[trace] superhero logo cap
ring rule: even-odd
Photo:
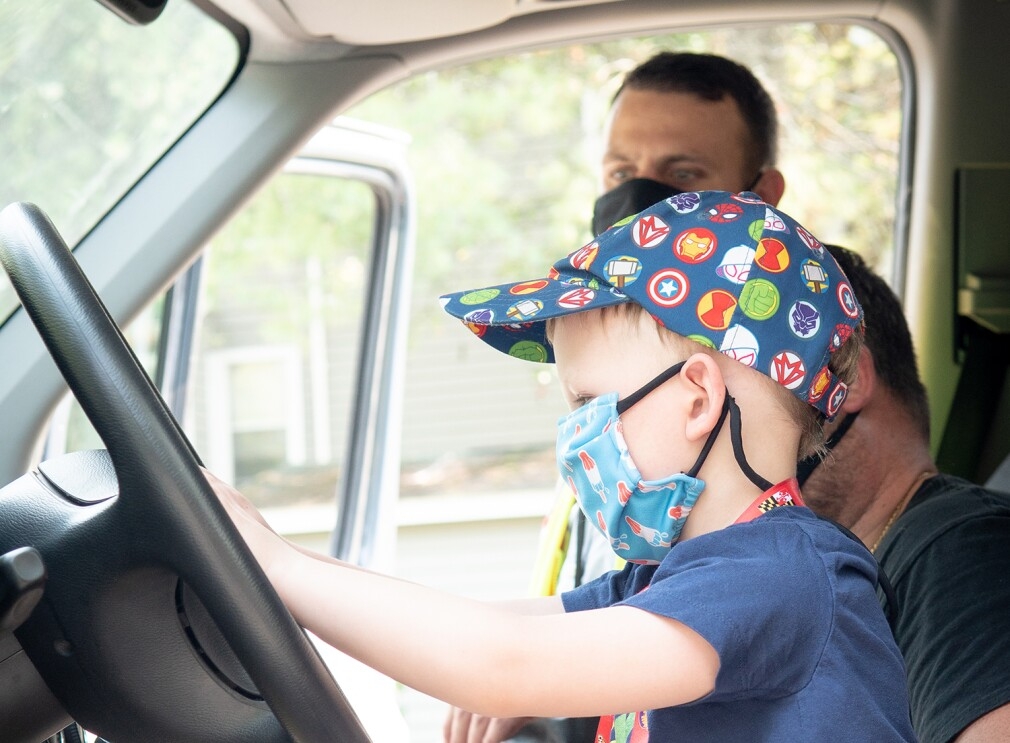
[[[616,224],[597,238],[554,264],[547,277],[443,295],[440,299],[446,312],[462,320],[482,341],[507,354],[530,361],[553,363],[553,351],[545,336],[545,320],[627,302],[637,302],[663,326],[764,373],[830,419],[838,412],[848,389],[828,368],[830,357],[862,323],[862,310],[843,272],[822,244],[792,218],[762,201],[756,194],[707,191],[674,195]]]

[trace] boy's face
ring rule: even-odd
[[[680,360],[674,346],[664,342],[654,320],[646,313],[603,316],[599,309],[558,318],[553,328],[552,341],[562,392],[570,408],[575,409],[596,397],[613,392],[623,399]],[[684,412],[678,404],[679,376],[665,383],[634,405],[621,416],[624,436],[634,462],[645,480],[660,479],[689,468],[699,452],[683,443]]]

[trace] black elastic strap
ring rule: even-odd
[[[707,438],[702,450],[692,467],[685,474],[691,477],[697,477],[699,471],[715,442],[729,412],[732,399],[730,395],[726,392],[723,405],[719,419]]]
[[[685,474],[695,478],[706,459],[720,431],[728,412],[730,419],[731,436],[734,454],[738,464],[746,476],[763,491],[771,489],[773,484],[756,473],[748,463],[743,449],[740,411],[733,397],[726,391],[722,410],[719,420],[707,439],[699,456],[693,465]],[[619,415],[625,411],[680,372],[685,362],[679,362],[660,374],[634,393],[616,403],[615,407]]]
[[[751,482],[760,488],[763,492],[775,487],[772,483],[755,472],[747,461],[743,446],[742,437],[741,414],[738,406],[733,398],[727,393],[727,397],[730,414],[730,427],[733,449],[738,465]]]
[[[847,432],[858,416],[860,411],[857,411],[846,415],[839,423],[839,424],[825,442],[824,446],[829,452],[833,450],[841,440]]]
[[[754,178],[748,186],[743,189],[743,191],[748,192],[753,192],[753,189],[762,178],[765,173],[765,169],[762,167],[757,173]]]
[[[574,586],[578,587],[582,585],[585,572],[585,564],[584,551],[586,532],[587,517],[580,510],[576,522],[576,555],[574,579]]]
[[[822,450],[809,455],[801,459],[797,463],[796,473],[797,480],[801,487],[816,469],[840,442],[859,415],[859,411],[843,416],[834,432],[825,440]],[[823,415],[819,416],[823,419]]]
[[[679,362],[660,374],[634,393],[623,399],[618,401],[616,405],[616,409],[619,415],[624,413],[628,409],[660,386],[674,377],[680,372],[685,362]]]

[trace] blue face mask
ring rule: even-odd
[[[696,476],[709,452],[725,419],[729,404],[729,396],[718,423],[709,436],[698,459],[688,472],[653,481],[643,480],[630,455],[623,436],[620,414],[679,372],[683,363],[672,367],[630,396],[619,402],[616,392],[598,397],[559,420],[557,457],[560,474],[569,483],[585,515],[608,540],[617,555],[630,562],[653,564],[659,563],[678,539],[687,517],[705,486],[704,482]]]
[[[630,562],[652,564],[660,563],[678,539],[688,516],[705,486],[697,476],[728,416],[734,457],[741,470],[752,483],[763,491],[772,490],[773,484],[755,472],[747,462],[742,442],[740,411],[731,395],[726,392],[722,412],[695,462],[688,471],[655,481],[644,481],[632,460],[623,436],[620,415],[679,372],[683,365],[681,361],[623,400],[613,393],[598,397],[558,421],[557,458],[560,474],[569,484],[585,516],[608,540],[616,555]]]

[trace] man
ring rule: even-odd
[[[866,320],[866,335],[857,382],[853,385],[834,425],[831,454],[808,474],[801,489],[808,506],[852,529],[876,556],[895,589],[898,617],[892,628],[906,662],[913,722],[922,743],[1010,741],[1010,536],[1010,496],[985,490],[957,478],[939,474],[929,451],[929,414],[926,392],[918,375],[910,334],[897,297],[880,277],[871,272],[859,256],[835,247],[831,248],[862,304]]]
[[[594,234],[599,234],[617,220],[641,210],[678,191],[713,189],[733,191],[753,190],[769,204],[777,205],[785,189],[784,177],[775,167],[777,127],[774,105],[766,90],[748,69],[728,59],[715,55],[663,52],[651,58],[627,74],[613,101],[605,127],[605,149],[602,161],[602,193],[594,212]],[[451,709],[445,725],[445,739],[454,743],[494,743],[511,738],[528,720],[490,719]],[[578,550],[578,571],[586,581],[613,567],[613,554],[604,539],[589,537],[586,529],[586,548]],[[567,740],[590,740],[596,723],[581,725],[570,722]],[[557,573],[551,559],[540,583],[548,593],[556,589]],[[530,733],[516,740],[558,741],[553,732]],[[566,519],[574,502],[570,499],[554,512],[556,518]],[[545,553],[555,555],[557,545],[545,545]],[[561,528],[554,531],[567,540],[569,530]]]

